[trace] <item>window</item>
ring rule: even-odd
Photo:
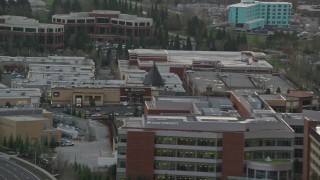
[[[294,149],[294,157],[297,158],[303,158],[303,150],[301,149]]]
[[[289,139],[278,139],[277,142],[277,146],[291,146],[291,140]]]
[[[119,142],[126,143],[127,141],[127,135],[125,134],[119,134],[118,136],[118,140]]]
[[[178,145],[190,145],[195,146],[196,144],[196,139],[195,138],[183,137],[179,137],[177,141],[178,143]]]
[[[155,156],[170,157],[175,157],[176,155],[176,150],[172,149],[156,149],[155,152]]]
[[[197,151],[197,158],[210,159],[215,159],[215,152],[209,151]]]
[[[277,159],[290,159],[291,157],[291,153],[287,151],[278,151],[277,154]]]
[[[97,23],[109,23],[109,19],[107,18],[97,18]]]
[[[84,19],[81,19],[77,20],[77,23],[85,23],[85,20]]]
[[[86,19],[87,23],[94,23],[94,19],[87,19],[87,21]]]
[[[196,171],[201,172],[215,172],[215,165],[213,164],[205,164],[199,163],[198,165],[197,163]]]
[[[67,23],[75,23],[75,20],[67,20]]]
[[[197,145],[200,146],[215,146],[215,139],[210,139],[200,138],[202,139],[197,139]]]
[[[278,177],[278,172],[276,171],[268,171],[268,179],[277,179]]]
[[[126,160],[124,159],[118,159],[117,166],[119,168],[125,168],[126,166]]]
[[[154,167],[155,169],[166,170],[175,170],[175,162],[165,161],[155,161]]]
[[[121,25],[125,25],[125,22],[123,21],[119,21],[120,26]]]
[[[11,30],[11,27],[1,26],[0,25],[0,30],[9,31]]]
[[[256,178],[266,178],[266,176],[265,171],[260,170],[256,170]]]
[[[110,21],[113,23],[111,24],[118,24],[118,21],[114,20]]]
[[[155,143],[158,144],[176,144],[176,137],[164,136],[159,136],[155,138]]]
[[[265,146],[275,146],[276,144],[276,143],[275,139],[266,139],[264,145]]]
[[[118,149],[118,154],[121,155],[126,155],[126,147],[122,146],[119,146]]]
[[[44,32],[45,32],[45,29],[43,28],[39,28],[38,31],[39,33]]]
[[[23,32],[23,28],[15,27],[13,27],[13,31],[18,32]]]
[[[177,153],[177,157],[191,158],[195,158],[196,156],[196,151],[192,150],[178,150]]]
[[[195,167],[194,163],[186,162],[177,162],[177,170],[184,171],[195,171]]]
[[[303,145],[303,137],[295,137],[294,140],[294,145]]]
[[[304,132],[304,127],[302,126],[293,126],[295,125],[291,126],[291,128],[296,132],[294,133],[299,133],[303,134]]]
[[[254,178],[254,169],[250,169],[249,167],[248,172],[248,177],[250,178]]]
[[[126,22],[127,27],[128,26],[132,26],[134,24],[131,22]]]
[[[47,31],[48,32],[53,32],[53,29],[52,28],[48,28]]]
[[[144,22],[140,22],[139,25],[140,26],[145,26],[145,23]]]
[[[36,32],[36,29],[34,28],[27,28],[26,27],[25,32]]]

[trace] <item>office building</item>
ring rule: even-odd
[[[12,135],[13,139],[19,136],[24,140],[28,137],[31,143],[35,143],[36,142],[40,143],[49,142],[52,138],[56,140],[56,142],[60,141],[61,137],[61,131],[53,127],[53,116],[51,112],[43,111],[42,109],[34,108],[2,108],[0,111],[0,139],[4,139],[5,136],[7,139]]]
[[[263,2],[251,0],[243,0],[239,3],[230,5],[228,8],[229,13],[228,20],[229,25],[237,30],[242,30],[247,31],[264,28],[265,26],[288,27],[290,22],[291,14],[292,4],[288,2]]]
[[[27,46],[26,44],[32,43],[33,41],[38,44],[40,50],[46,51],[48,50],[63,49],[64,45],[64,26],[56,24],[49,24],[39,23],[39,21],[34,19],[30,19],[26,17],[5,15],[1,15],[0,18],[0,44],[3,46],[11,44],[17,47],[23,46]]]
[[[311,17],[319,17],[320,15],[320,5],[299,5],[297,8],[297,13],[299,13],[299,14]]]
[[[123,41],[129,40],[138,41],[142,38],[146,39],[147,38],[152,37],[152,33],[153,21],[151,18],[137,17],[136,15],[122,14],[118,11],[100,10],[95,10],[91,12],[72,12],[69,14],[56,14],[52,16],[52,23],[59,24],[63,24],[66,30],[72,34],[75,34],[80,31],[84,31],[94,39],[94,41],[105,41],[114,42]]]
[[[264,178],[268,179],[287,180],[292,180],[293,156],[293,142],[294,132],[282,119],[276,116],[248,118],[247,119],[234,117],[216,116],[171,116],[147,115],[139,119],[125,119],[124,124],[118,131],[117,179],[127,179],[145,178],[149,179],[200,180],[209,180],[226,179],[232,177],[245,177],[259,179]]]

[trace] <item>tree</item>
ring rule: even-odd
[[[81,118],[82,118],[82,113],[80,109],[77,114],[78,117]]]
[[[267,94],[271,94],[271,92],[270,88],[267,88],[265,92]]]
[[[9,138],[8,147],[8,148],[12,148],[10,149],[14,148],[14,144],[15,146],[14,141],[12,134],[11,134]]]
[[[190,37],[188,35],[186,42],[186,50],[192,50],[192,46]]]
[[[100,5],[99,0],[93,0],[93,4],[95,9],[97,10],[101,8]]]
[[[71,7],[73,8],[71,8],[73,12],[81,12],[82,10],[80,3],[79,4],[78,0],[73,0],[72,6]]]
[[[65,13],[70,13],[72,9],[72,6],[70,0],[66,0],[64,3],[64,9]]]
[[[5,105],[6,107],[11,108],[12,107],[11,103],[7,101]]]
[[[277,87],[276,93],[281,93],[281,91],[280,87]]]
[[[133,113],[135,117],[138,117],[139,115],[139,111],[138,107],[135,107],[134,112],[135,113]]]
[[[93,97],[90,97],[89,99],[89,103],[90,107],[94,108],[96,105],[95,101]]]
[[[287,92],[288,93],[290,93],[290,89],[288,87]]]
[[[49,145],[50,149],[55,149],[56,147],[56,139],[52,137],[51,136],[50,144]]]
[[[4,136],[2,144],[3,147],[7,147],[8,143],[7,145],[7,140],[6,136]]]
[[[176,50],[180,50],[180,39],[178,33],[175,38],[174,45],[174,49]]]

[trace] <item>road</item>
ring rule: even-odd
[[[31,173],[31,172],[16,164],[12,161],[1,156],[0,159],[0,180],[41,180],[37,176]]]

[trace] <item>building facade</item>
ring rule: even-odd
[[[47,24],[39,23],[39,21],[34,19],[30,19],[26,17],[16,16],[2,15],[4,16],[0,16],[0,43],[2,46],[9,45],[19,47],[28,46],[32,46],[28,43],[37,43],[39,48],[44,51],[58,49],[62,49],[64,46],[64,26],[55,24]]]
[[[53,115],[49,112],[45,112],[41,109],[17,109],[8,108],[4,109],[0,109],[0,139],[3,139],[5,137],[8,139],[11,135],[14,139],[19,136],[24,140],[28,137],[31,143],[35,143],[36,142],[40,143],[49,142],[53,137],[58,143],[61,139],[61,131],[53,127]]]
[[[288,180],[292,179],[293,152],[293,130],[280,120],[274,117],[269,117],[264,120],[262,119],[240,120],[234,117],[210,117],[198,116],[194,117],[178,116],[146,116],[139,120],[125,120],[124,126],[119,129],[118,142],[118,148],[117,179],[132,179],[145,178],[150,179],[197,180],[213,180],[226,179],[229,177],[239,177],[277,179],[284,179]]]
[[[138,41],[142,38],[148,38],[152,36],[153,19],[149,18],[137,17],[136,15],[122,14],[118,11],[95,10],[91,12],[81,12],[66,14],[56,14],[52,16],[52,23],[59,24],[63,24],[68,32],[75,34],[80,31],[85,31],[89,35],[96,41],[107,41],[114,42],[130,40]]]
[[[251,0],[243,0],[239,3],[228,6],[229,11],[228,22],[230,26],[238,30],[252,30],[264,28],[266,26],[275,26],[288,27],[290,22],[291,14],[292,4],[287,2],[262,2]]]

